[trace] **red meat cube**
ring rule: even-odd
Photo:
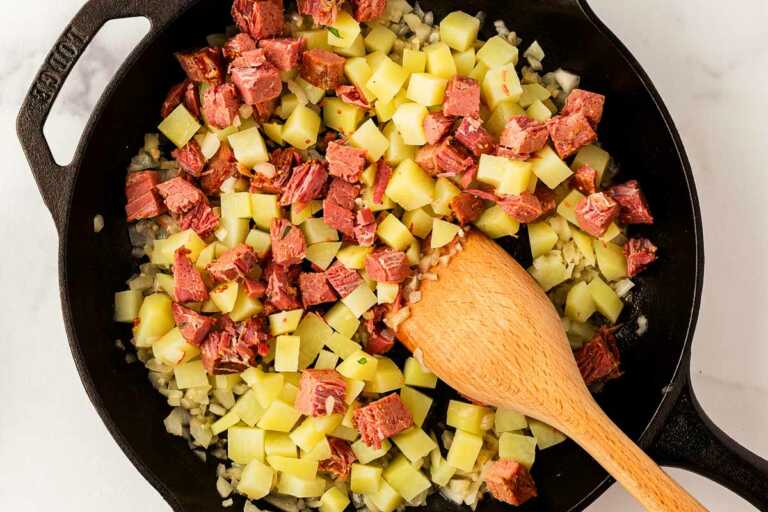
[[[352,0],[352,4],[354,8],[353,16],[357,21],[362,22],[370,21],[374,20],[382,15],[386,6],[386,0]]]
[[[328,144],[326,152],[326,159],[328,163],[329,173],[333,176],[339,177],[351,183],[357,183],[366,165],[366,150],[352,147],[336,141],[333,141]]]
[[[168,93],[161,108],[161,117],[166,118],[182,101],[190,114],[197,118],[200,118],[200,110],[199,97],[197,93],[197,88],[194,83],[187,79],[171,88]]]
[[[386,313],[391,307],[387,305],[378,305],[371,309],[373,317],[366,319],[364,324],[368,337],[365,346],[367,353],[375,355],[383,354],[391,350],[395,342],[395,334],[393,330],[388,328],[383,320]]]
[[[599,386],[610,380],[621,376],[620,365],[620,356],[615,338],[609,329],[600,327],[591,340],[573,353],[581,374],[587,386]]]
[[[241,55],[232,61],[229,67],[231,72],[232,68],[257,68],[265,65],[269,63],[266,53],[263,49],[259,48],[244,51]]]
[[[611,223],[618,217],[620,209],[618,203],[602,192],[588,195],[577,204],[575,211],[576,218],[579,225],[585,232],[595,237],[599,237],[603,235]]]
[[[347,268],[344,264],[337,260],[325,271],[325,276],[341,298],[344,298],[357,288],[364,281],[357,271]]]
[[[178,176],[156,186],[157,190],[164,199],[167,207],[173,214],[181,214],[190,210],[202,202],[206,202],[206,198],[202,191],[191,183]]]
[[[304,48],[304,40],[300,38],[299,39],[285,38],[278,38],[274,39],[262,39],[259,43],[259,47],[264,50],[268,59],[277,69],[285,71],[295,69],[299,64],[301,53]]]
[[[180,226],[182,230],[193,229],[200,237],[205,238],[212,234],[219,224],[219,219],[214,211],[206,201],[201,201],[194,207],[188,211],[182,214],[179,220]]]
[[[464,116],[476,118],[479,114],[480,106],[480,87],[477,81],[471,78],[457,75],[449,80],[445,92],[445,98],[443,106],[443,113],[447,116]]]
[[[493,153],[496,145],[491,135],[483,128],[481,119],[474,117],[464,117],[455,132],[455,138],[472,152],[475,156],[479,156],[484,153]]]
[[[335,89],[336,96],[346,103],[358,106],[364,109],[369,109],[371,107],[367,100],[358,87],[354,85],[338,85]]]
[[[233,281],[246,277],[253,271],[258,262],[258,258],[254,251],[250,246],[244,244],[240,244],[228,250],[207,266],[206,270],[216,282]]]
[[[561,115],[568,115],[577,112],[582,113],[589,121],[592,126],[596,128],[602,117],[605,100],[605,96],[595,93],[580,89],[573,89],[569,94],[566,99],[565,105],[561,111]]]
[[[530,223],[542,216],[543,210],[541,203],[536,196],[524,190],[520,195],[507,195],[500,199],[498,203],[501,208],[511,217],[521,223]]]
[[[431,175],[437,175],[439,172],[437,168],[436,157],[439,148],[439,144],[429,144],[421,147],[417,150],[414,159],[419,166],[420,167]]]
[[[298,10],[299,14],[311,16],[316,25],[330,25],[335,22],[339,8],[344,0],[298,0]]]
[[[256,173],[252,176],[249,188],[250,192],[263,192],[277,194],[283,192],[283,188],[290,177],[293,166],[302,163],[302,158],[300,153],[294,148],[279,148],[271,152],[270,161],[274,167],[274,174],[270,176],[260,173]]]
[[[554,211],[557,205],[557,199],[555,193],[545,185],[540,182],[538,182],[535,189],[534,194],[540,202],[542,210],[542,215],[548,214]]]
[[[631,180],[623,184],[613,186],[607,192],[610,197],[619,204],[620,208],[619,219],[622,224],[653,224],[654,220],[650,212],[646,199],[639,186],[637,180]]]
[[[565,159],[572,155],[582,147],[597,141],[597,135],[592,128],[586,116],[580,112],[576,112],[568,115],[560,115],[553,118],[547,123],[548,130],[556,151],[561,158]]]
[[[432,112],[426,116],[423,126],[427,141],[428,144],[436,144],[447,135],[448,135],[453,125],[453,120],[439,112]]]
[[[277,98],[272,99],[252,105],[253,109],[253,118],[259,122],[266,122],[271,117],[275,110],[277,106]]]
[[[182,170],[194,177],[199,177],[203,170],[206,160],[199,145],[195,139],[191,139],[183,148],[172,150],[172,156],[176,159],[179,166]]]
[[[279,34],[283,31],[283,5],[282,0],[235,0],[232,6],[231,13],[235,23],[241,32],[249,33],[254,39],[258,40],[264,38],[272,37]]]
[[[299,286],[301,291],[302,301],[305,308],[322,303],[333,302],[337,300],[336,295],[329,285],[323,272],[304,272],[299,275]]]
[[[547,141],[549,136],[546,124],[542,123],[523,115],[512,117],[507,123],[500,137],[500,145],[511,150],[515,154],[520,155],[525,157],[543,148]]]
[[[328,174],[323,163],[315,160],[311,160],[294,168],[292,173],[286,185],[280,201],[281,205],[288,205],[295,202],[300,203],[307,203],[319,196],[327,180]]]
[[[434,157],[436,171],[430,171],[425,168],[430,174],[437,175],[437,174],[451,176],[455,176],[465,172],[475,165],[475,160],[463,146],[456,143],[452,137],[446,137],[437,147]]]
[[[243,281],[245,288],[246,293],[250,298],[259,299],[263,297],[266,293],[266,284],[262,282],[253,279],[245,278]]]
[[[407,429],[413,424],[413,418],[397,394],[393,393],[356,410],[353,416],[353,422],[360,433],[363,441],[367,446],[380,450],[382,441]]]
[[[588,195],[597,192],[597,171],[588,165],[585,164],[576,170],[571,180],[571,186],[583,194]]]
[[[450,206],[454,213],[459,224],[463,226],[472,223],[480,217],[485,208],[483,200],[467,192],[463,192],[451,200]]]
[[[343,66],[345,62],[344,58],[330,51],[319,48],[314,48],[304,52],[302,56],[302,61],[300,71],[301,77],[315,86],[324,89],[334,89],[341,84],[344,78]]]
[[[175,56],[190,80],[196,83],[204,82],[214,85],[222,84],[224,81],[224,69],[220,49],[211,47],[207,47],[195,51],[187,52],[177,52]]]
[[[218,151],[208,163],[207,169],[202,173],[200,181],[201,187],[204,192],[208,194],[213,194],[219,191],[222,184],[230,177],[238,174],[237,162],[231,148],[226,142],[222,141]]]
[[[372,194],[374,203],[381,204],[393,172],[392,168],[384,159],[380,159],[377,163],[376,173],[374,181],[373,194]]]
[[[301,307],[301,302],[297,299],[298,291],[295,285],[297,278],[295,272],[279,265],[273,264],[269,264],[265,272],[267,279],[267,285],[266,294],[271,305],[278,310],[289,310],[296,309]]]
[[[285,219],[276,219],[272,220],[270,232],[272,247],[272,255],[273,261],[279,265],[292,265],[300,263],[306,255],[306,242],[303,234],[299,227],[295,226]]]
[[[181,302],[200,302],[208,299],[209,295],[207,289],[198,269],[194,266],[187,255],[190,251],[183,247],[176,250],[174,257],[173,275],[174,275],[176,301]]]
[[[489,491],[496,499],[512,505],[518,506],[524,503],[530,499],[537,496],[537,490],[534,481],[527,469],[519,463],[510,459],[502,459],[493,463],[484,473],[484,479]]]
[[[340,438],[330,437],[328,439],[331,451],[331,455],[329,458],[319,461],[318,470],[330,474],[335,478],[342,480],[346,480],[350,477],[351,466],[357,459],[349,443]]]
[[[354,214],[352,210],[343,207],[328,199],[323,200],[323,223],[350,237],[354,237]]]
[[[345,399],[346,391],[346,382],[339,372],[333,369],[307,369],[302,372],[299,384],[299,389],[294,406],[302,414],[309,416],[324,416],[328,414],[343,413],[346,409]]]
[[[401,251],[397,251],[390,249],[379,249],[367,256],[365,263],[366,270],[370,278],[378,282],[399,283],[409,277],[411,273],[409,263],[406,254]]]
[[[256,42],[249,34],[242,32],[244,33],[239,33],[227,40],[222,49],[223,56],[230,61],[237,59],[244,53],[251,50],[254,50],[258,47]]]
[[[360,246],[370,247],[374,244],[377,227],[374,216],[369,208],[363,208],[357,212],[356,218],[356,222],[354,230],[355,238]]]
[[[125,206],[127,221],[131,222],[136,220],[154,217],[164,212],[165,208],[156,189],[159,179],[159,174],[155,171],[141,171],[128,173],[125,188],[127,201]]]
[[[263,319],[251,319],[246,324],[235,325],[229,317],[222,315],[201,346],[201,358],[204,366],[209,374],[223,374],[238,373],[255,364],[258,355],[265,355],[268,348],[264,342],[265,338]]]
[[[209,87],[203,95],[202,108],[203,115],[208,124],[217,128],[225,128],[231,125],[238,113],[240,106],[240,101],[235,86],[230,83]]]
[[[196,312],[177,303],[172,303],[172,311],[174,320],[182,335],[186,341],[195,346],[199,346],[206,337],[214,322],[214,318],[210,316],[206,316]]]
[[[461,188],[465,189],[469,188],[476,178],[478,171],[478,167],[477,163],[473,163],[461,176],[459,180],[459,184]]]
[[[282,83],[278,69],[263,57],[264,51],[260,49],[247,52],[241,57],[235,60],[230,67],[230,75],[245,103],[251,105],[263,104],[279,97],[282,90]]]
[[[625,243],[623,248],[627,263],[627,272],[629,277],[633,277],[643,270],[657,259],[656,253],[658,248],[649,240],[645,238],[632,238]]]
[[[355,199],[360,195],[360,187],[338,178],[333,178],[330,184],[326,200],[334,203],[346,209],[351,210],[355,209]]]
[[[201,105],[197,87],[194,83],[190,82],[187,86],[184,96],[183,103],[191,115],[200,120],[202,107]]]

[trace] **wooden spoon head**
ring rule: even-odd
[[[410,306],[411,316],[397,327],[398,338],[412,351],[421,350],[424,364],[449,385],[468,397],[487,404],[513,409],[561,428],[569,423],[566,418],[579,400],[591,399],[577,367],[559,316],[551,302],[539,285],[509,254],[487,237],[473,229],[462,242],[463,250],[452,257],[447,265],[440,265],[432,271],[439,275],[436,281],[423,280],[421,284],[422,300]]]

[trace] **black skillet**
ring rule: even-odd
[[[231,23],[228,0],[89,0],[56,43],[30,89],[18,118],[18,134],[41,192],[59,231],[60,293],[71,350],[88,395],[118,444],[146,478],[177,511],[221,510],[221,500],[214,488],[214,463],[203,464],[183,442],[166,434],[162,421],[169,408],[152,388],[141,365],[126,365],[113,339],[129,337],[126,329],[112,322],[112,295],[134,271],[124,214],[124,169],[147,131],[155,130],[160,105],[169,86],[181,79],[181,72],[172,55],[175,50],[204,45],[204,36]],[[690,345],[699,308],[704,264],[701,219],[691,169],[673,122],[647,75],[618,39],[597,19],[584,0],[450,1],[425,0],[422,5],[435,11],[436,19],[458,7],[468,12],[486,11],[485,37],[491,34],[492,20],[503,19],[527,41],[537,39],[547,51],[546,66],[569,69],[583,77],[582,87],[607,94],[607,107],[599,138],[621,167],[620,178],[638,178],[649,198],[657,223],[637,233],[648,233],[661,248],[661,260],[639,278],[639,294],[623,319],[630,322],[640,310],[650,319],[647,333],[640,338],[624,335],[622,347],[625,376],[607,386],[598,399],[610,417],[661,464],[687,468],[730,488],[761,510],[768,511],[768,463],[737,444],[711,423],[697,402],[690,384]],[[151,21],[151,30],[110,83],[94,111],[70,166],[57,166],[41,129],[69,71],[106,20],[143,15]],[[574,511],[583,509],[613,482],[589,456],[570,441],[540,454],[533,472],[541,495],[520,509],[543,511]],[[434,497],[427,508],[435,512],[461,508]],[[506,510],[504,504],[488,499],[479,506],[480,511]],[[103,214],[106,227],[96,235],[93,230],[93,216]],[[527,252],[523,246],[508,245],[517,256]]]

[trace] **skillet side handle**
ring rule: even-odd
[[[762,511],[768,511],[768,462],[740,445],[712,423],[701,407],[693,391],[688,368],[685,368],[685,377],[679,396],[658,436],[649,449],[654,459],[661,464],[686,469],[719,483],[737,494]]]
[[[53,104],[72,69],[91,41],[105,23],[112,19],[141,16],[150,19],[151,27],[144,41],[161,31],[172,18],[179,13],[184,5],[192,4],[191,0],[89,0],[76,15],[57,40],[35,78],[24,100],[17,118],[17,133],[39,189],[58,229],[61,229],[75,181],[74,169],[82,142],[78,147],[72,164],[61,166],[56,163],[43,132],[43,128]]]

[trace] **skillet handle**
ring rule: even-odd
[[[739,495],[761,511],[768,511],[768,462],[740,445],[712,423],[701,407],[693,391],[691,384],[689,365],[681,369],[684,373],[684,379],[677,398],[665,423],[649,450],[655,460],[660,464],[686,469],[717,482]]]
[[[51,213],[57,228],[61,229],[75,181],[75,168],[83,141],[81,140],[72,163],[62,166],[56,164],[43,132],[43,128],[52,106],[70,72],[90,42],[104,24],[112,19],[142,16],[150,20],[151,28],[144,40],[151,39],[158,33],[182,10],[183,6],[192,4],[192,0],[89,0],[76,15],[60,36],[48,54],[25,98],[17,118],[17,133],[44,201]]]

